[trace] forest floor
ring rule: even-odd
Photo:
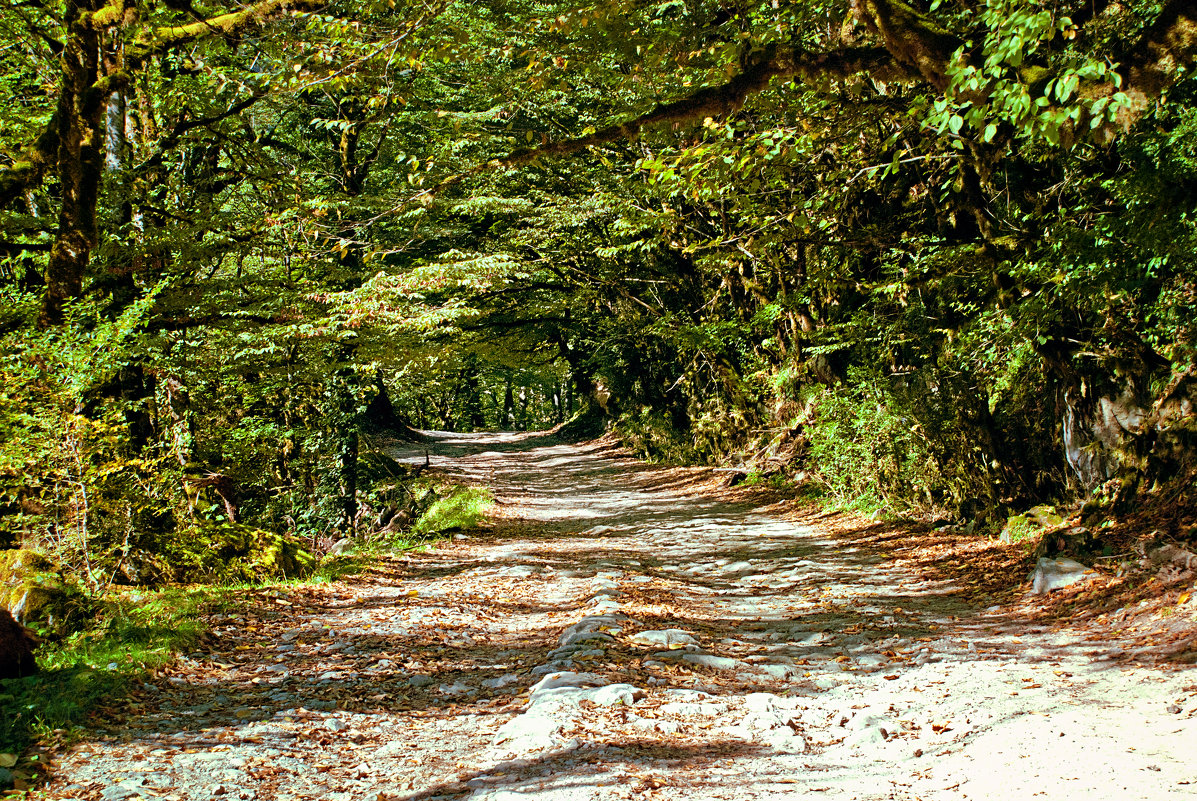
[[[57,758],[46,796],[56,799],[374,799],[762,799],[807,797],[858,799],[1022,798],[1066,794],[1069,799],[1156,799],[1197,795],[1197,643],[1197,601],[1177,591],[1151,593],[1103,579],[1042,598],[1026,595],[1024,551],[983,540],[904,530],[811,511],[757,491],[720,488],[721,473],[639,464],[609,444],[564,445],[535,435],[438,435],[433,465],[492,489],[498,502],[490,525],[423,552],[383,561],[369,573],[331,584],[255,592],[245,614],[220,621],[208,642],[95,722],[91,735]],[[396,455],[423,462],[423,451]]]

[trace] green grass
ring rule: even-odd
[[[306,578],[257,584],[192,585],[155,590],[123,589],[114,591],[97,604],[98,612],[89,628],[38,647],[37,658],[41,673],[34,676],[0,682],[0,753],[20,754],[34,744],[48,745],[71,741],[93,709],[124,694],[130,683],[173,661],[179,653],[193,647],[207,630],[206,616],[245,603],[246,590],[330,582],[366,569],[381,550],[412,550],[457,530],[477,528],[494,500],[486,489],[457,486],[435,500],[413,526],[413,530],[387,543],[376,543],[359,552],[326,559]],[[16,770],[32,777],[38,771],[30,756]]]
[[[101,606],[102,612],[92,627],[40,647],[37,656],[42,672],[34,676],[0,682],[0,753],[19,753],[36,741],[52,741],[68,735],[100,701],[120,694],[131,679],[170,662],[178,651],[194,643],[204,631],[203,613],[226,604],[231,598],[231,589],[214,587],[191,587],[149,591],[127,591],[111,594]]]

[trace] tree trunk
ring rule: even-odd
[[[62,196],[57,236],[51,250],[45,273],[46,290],[39,319],[42,329],[62,323],[66,303],[82,294],[83,279],[90,255],[97,242],[96,212],[103,164],[105,95],[97,86],[100,75],[101,33],[88,24],[89,13],[95,10],[96,0],[67,3],[68,34],[62,54],[63,80],[57,115],[59,144],[57,166]]]
[[[465,402],[464,417],[468,420],[471,430],[480,430],[485,426],[480,385],[480,377],[476,358],[471,356],[466,359],[464,370]]]
[[[511,374],[507,373],[505,376],[504,397],[500,427],[507,431],[511,429],[515,426],[513,387]]]
[[[339,515],[338,528],[343,534],[352,535],[358,509],[356,497],[359,445],[359,422],[356,405],[355,390],[356,377],[350,368],[342,368],[335,379],[333,413],[329,422],[336,447],[336,463]],[[346,361],[353,355],[347,355]]]
[[[519,404],[516,416],[516,429],[522,431],[527,430],[528,424],[528,418],[527,413],[529,402],[529,388],[526,386],[521,386],[519,396]]]

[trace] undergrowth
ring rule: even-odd
[[[178,654],[194,646],[206,632],[208,616],[244,603],[246,590],[331,582],[364,569],[381,553],[423,548],[454,531],[478,527],[494,499],[486,489],[455,486],[442,490],[409,530],[352,554],[327,557],[306,577],[265,583],[232,583],[171,586],[160,589],[114,588],[96,603],[96,615],[85,629],[41,644],[36,655],[41,672],[34,676],[0,682],[0,754],[19,754],[36,743],[48,747],[75,739],[89,713],[127,691],[128,686],[173,661]],[[34,754],[15,769],[19,780],[36,781],[39,768]]]
[[[235,590],[230,587],[192,586],[149,591],[118,591],[110,593],[100,606],[101,612],[90,627],[40,647],[37,656],[42,672],[34,676],[0,682],[0,753],[19,753],[36,741],[48,743],[70,739],[72,732],[103,700],[120,695],[130,681],[170,662],[179,651],[194,643],[205,632],[204,615],[231,603]]]

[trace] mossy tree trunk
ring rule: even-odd
[[[41,327],[51,327],[62,323],[66,301],[81,296],[85,270],[97,239],[97,206],[103,166],[105,135],[104,121],[107,93],[100,83],[102,60],[102,32],[92,24],[92,15],[103,5],[93,0],[67,3],[66,24],[69,32],[62,51],[62,84],[56,117],[58,148],[56,166],[61,188],[61,204],[57,233],[45,271],[46,290],[39,320]]]

